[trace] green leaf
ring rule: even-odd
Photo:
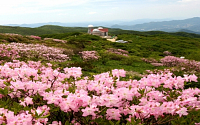
[[[46,92],[50,92],[52,90],[49,88],[44,91]]]
[[[111,121],[108,122],[112,125],[116,125]]]
[[[120,120],[115,124],[116,125],[120,125]]]
[[[51,115],[50,114],[46,115],[39,118],[46,118]]]
[[[5,89],[0,88],[0,94],[5,95],[4,90]]]
[[[7,86],[11,85],[9,83],[4,81],[3,84],[5,84]]]
[[[66,120],[65,125],[70,125],[69,121],[67,121]]]
[[[39,115],[39,117],[40,119],[43,114],[44,114],[45,110]]]
[[[171,121],[171,124],[173,125],[177,125],[177,123],[173,121]]]
[[[0,94],[5,95],[7,95],[9,90],[8,87],[3,88],[5,89],[0,88]]]
[[[35,113],[36,118],[38,118],[38,114],[36,110]]]

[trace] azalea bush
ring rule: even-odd
[[[197,78],[194,74],[182,76],[175,76],[169,71],[162,71],[156,74],[150,74],[138,80],[130,79],[124,79],[126,72],[122,69],[115,69],[110,72],[107,72],[95,75],[91,77],[82,77],[81,67],[75,67],[59,69],[52,69],[52,64],[48,63],[44,66],[39,62],[30,61],[26,63],[15,60],[12,62],[8,62],[1,66],[0,67],[0,116],[0,124],[31,124],[40,125],[47,124],[51,125],[64,124],[74,124],[78,125],[89,124],[96,124],[100,125],[109,124],[124,124],[128,125],[133,124],[178,124],[182,123],[187,124],[194,124],[200,122],[200,96],[200,90],[197,88],[192,88],[184,89],[184,83],[197,82]]]
[[[83,51],[81,52],[80,52],[83,60],[86,61],[91,61],[98,60],[99,59],[98,52],[96,51]]]
[[[9,47],[5,44],[0,44],[0,58],[1,62],[6,61],[11,61],[12,60],[20,57],[18,51],[14,49],[11,47]]]
[[[0,42],[7,43],[17,42],[30,43],[31,40],[33,40],[33,38],[27,36],[23,36],[19,34],[7,33],[0,33]]]
[[[32,35],[27,37],[30,37],[37,40],[41,40],[41,37]]]
[[[199,61],[191,60],[186,59],[173,56],[167,56],[165,57],[160,60],[163,65],[171,67],[175,66],[178,67],[182,67],[182,70],[189,71],[198,71],[199,73],[200,69],[200,63]]]
[[[109,53],[118,54],[119,55],[128,56],[129,52],[125,50],[121,49],[118,49],[110,48],[106,51]]]
[[[17,51],[21,57],[34,58],[39,59],[37,58],[51,61],[62,62],[69,60],[69,56],[65,54],[64,55],[65,49],[50,47],[45,46],[43,45],[37,44],[33,44],[17,43],[13,43],[6,45],[4,43],[3,47],[4,46],[14,49],[12,50],[17,50]]]

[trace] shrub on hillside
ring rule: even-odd
[[[5,44],[0,44],[0,56],[1,60],[7,61],[11,61],[12,60],[20,57],[18,52],[19,51],[13,48],[14,47],[9,47]]]
[[[171,67],[175,66],[184,68],[184,70],[188,71],[192,71],[192,70],[196,71],[200,71],[200,62],[194,60],[190,60],[177,57],[171,56],[168,56],[164,57],[164,58],[160,60],[163,65]]]
[[[7,47],[13,48],[15,50],[22,56],[20,57],[35,58],[36,60],[41,59],[43,59],[52,61],[56,61],[61,62],[69,60],[69,59],[68,55],[63,54],[65,49],[56,48],[52,47],[48,47],[43,45],[37,44],[32,44],[16,43],[10,43],[12,44],[8,44]]]
[[[165,51],[163,52],[164,56],[170,56],[172,53],[168,51]]]
[[[115,69],[110,72],[107,72],[95,75],[92,77],[81,77],[82,73],[80,67],[65,68],[61,71],[58,69],[53,70],[49,63],[47,67],[42,66],[40,62],[30,62],[26,63],[15,60],[13,63],[9,62],[4,65],[0,66],[0,98],[1,104],[0,115],[0,123],[5,124],[24,124],[28,125],[55,124],[76,124],[80,125],[101,124],[124,124],[128,125],[133,124],[142,124],[146,125],[151,124],[180,124],[184,122],[186,124],[194,124],[200,122],[200,114],[199,109],[200,105],[199,101],[200,91],[198,88],[192,88],[184,89],[184,82],[197,82],[197,77],[194,75],[188,75],[183,77],[179,76],[174,76],[170,71],[162,72],[155,74],[150,74],[138,80],[131,80],[124,81],[120,79],[126,76],[126,72],[122,69]]]
[[[110,48],[106,51],[109,53],[118,54],[119,55],[128,56],[129,52],[125,50],[121,49],[118,49]]]
[[[82,59],[85,61],[94,61],[99,59],[98,52],[96,51],[82,51],[81,53],[80,51]]]
[[[41,40],[41,37],[32,35],[30,36],[28,37],[30,37],[37,40]]]

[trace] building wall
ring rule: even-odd
[[[93,35],[104,36],[108,36],[108,32],[92,32],[91,34]]]
[[[94,28],[90,27],[88,29],[88,34],[96,35],[101,36],[108,36],[108,32],[94,31],[91,30]],[[92,31],[92,32],[91,33],[91,31]]]
[[[88,29],[88,34],[91,34],[91,30],[94,28],[90,27]]]
[[[101,36],[101,32],[92,32],[92,36],[93,35]]]

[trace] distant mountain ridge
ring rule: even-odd
[[[192,17],[194,18],[190,18],[182,20],[178,20],[162,19],[141,19],[130,21],[107,21],[89,22],[81,22],[67,23],[53,22],[43,23],[25,24],[9,24],[5,26],[13,26],[26,27],[33,28],[40,27],[46,25],[54,25],[68,27],[86,27],[90,24],[94,25],[95,26],[101,26],[111,28],[117,28],[125,30],[144,31],[156,31],[175,32],[186,32],[191,33],[200,34],[200,17]]]
[[[55,22],[40,23],[24,24],[7,24],[3,26],[12,26],[27,27],[33,28],[40,27],[46,25],[55,25],[59,26],[72,27],[86,27],[91,24],[91,25],[98,26],[110,27],[114,24],[123,25],[132,25],[145,23],[155,21],[160,21],[171,20],[169,19],[136,19],[138,20],[128,21],[122,21],[118,20],[108,21],[104,21],[82,22],[67,23]]]
[[[174,20],[168,21],[156,22],[152,22],[140,24],[132,25],[114,25],[110,27],[112,28],[118,28],[126,30],[144,31],[158,31],[173,32],[177,32],[182,31],[192,33],[200,34],[200,17],[193,17],[195,18],[191,18],[183,20]]]

